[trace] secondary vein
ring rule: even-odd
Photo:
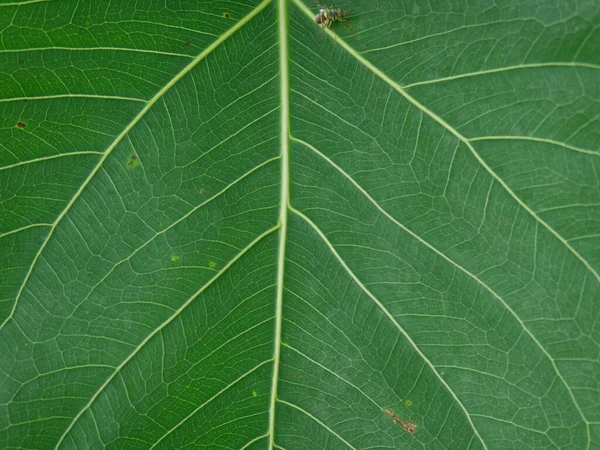
[[[339,36],[335,35],[331,30],[325,28],[325,32],[336,37],[336,42],[353,57],[412,104],[426,114],[454,136],[460,141],[466,145],[476,159],[481,165],[504,189],[516,202],[532,216],[535,220],[541,224],[561,242],[575,257],[579,259],[590,272],[600,281],[600,275],[582,255],[563,237],[519,198],[508,185],[484,160],[475,149],[470,140],[464,136],[443,119],[428,108],[411,95],[401,86],[378,68],[348,44]],[[312,13],[301,0],[291,0],[307,15],[312,16]]]
[[[35,256],[21,285],[18,291],[12,308],[9,314],[0,326],[0,331],[12,319],[17,307],[22,293],[30,277],[37,262],[57,227],[87,186],[92,180],[103,164],[112,152],[124,138],[164,94],[194,68],[198,63],[204,59],[233,34],[247,23],[258,14],[269,4],[271,0],[264,0],[250,13],[217,39],[196,57],[183,69],[177,74],[150,99],[133,120],[129,123],[104,152],[99,160],[86,179],[65,207],[52,224],[50,230]]]

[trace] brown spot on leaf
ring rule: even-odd
[[[26,124],[23,122],[22,121],[18,121],[16,125],[18,128],[22,128],[21,129],[26,127]]]
[[[190,46],[192,43],[191,41],[187,41],[184,45],[184,47]]]
[[[385,409],[384,410],[385,414],[386,414],[391,417],[394,422],[401,426],[405,432],[411,434],[412,436],[417,427],[417,424],[414,422],[405,422],[403,421],[395,415],[392,411]]]
[[[229,12],[225,12],[223,15],[226,19],[230,19],[231,17],[230,13]]]

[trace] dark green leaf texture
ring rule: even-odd
[[[318,5],[302,0],[185,1],[1,0],[0,19],[0,448],[71,449],[271,448],[288,449],[600,449],[600,5],[597,0],[346,0],[337,4],[354,14],[349,19],[359,38],[340,23],[323,33],[313,21]],[[417,425],[412,435],[390,416]]]

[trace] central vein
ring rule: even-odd
[[[281,178],[280,211],[279,221],[281,226],[279,236],[277,286],[275,316],[273,369],[271,397],[269,412],[269,446],[272,450],[274,446],[275,418],[280,359],[283,292],[285,254],[287,230],[289,198],[289,85],[287,9],[287,0],[277,0],[279,31],[280,88],[281,108],[281,128],[280,132],[281,146]]]

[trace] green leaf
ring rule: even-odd
[[[313,19],[320,6],[301,0],[130,1],[2,0],[0,12],[0,448],[71,449],[273,448],[294,449],[590,449],[600,447],[600,5],[597,0],[445,1],[343,1],[351,31],[339,21],[323,32]]]

